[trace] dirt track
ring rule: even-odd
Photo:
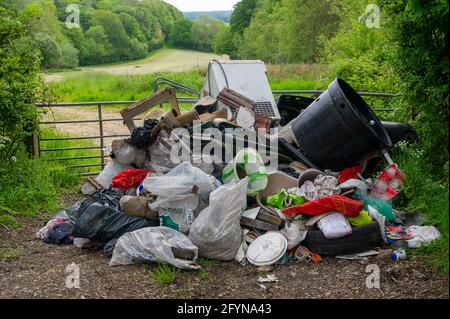
[[[24,227],[18,230],[8,230],[0,227],[0,248],[12,249],[19,254],[17,259],[0,261],[0,298],[302,298],[448,298],[448,279],[437,270],[433,269],[422,260],[409,260],[396,263],[386,260],[371,259],[356,261],[346,261],[333,258],[325,258],[322,264],[291,264],[277,266],[272,273],[278,278],[278,282],[264,284],[266,288],[262,288],[258,282],[258,277],[267,274],[258,272],[256,267],[250,266],[243,267],[235,262],[224,262],[205,266],[206,274],[181,271],[179,276],[172,285],[162,285],[155,282],[148,274],[156,265],[137,265],[112,268],[108,266],[108,260],[102,257],[100,251],[82,251],[73,246],[61,246],[47,245],[33,237],[46,219],[45,215],[34,219],[21,219]],[[366,270],[367,264],[377,264],[380,270],[380,289],[368,289],[365,284],[367,276]],[[66,267],[72,263],[77,264],[80,268],[80,288],[66,288]]]

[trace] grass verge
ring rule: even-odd
[[[425,213],[427,217],[424,225],[434,225],[440,232],[442,237],[428,245],[418,249],[410,250],[411,255],[422,258],[448,275],[449,271],[449,190],[448,165],[442,169],[442,172],[436,172],[435,176],[431,175],[427,168],[427,160],[422,157],[420,152],[416,150],[414,146],[406,147],[402,146],[397,148],[393,153],[393,157],[407,177],[405,185],[401,194],[394,204],[398,207],[402,208],[407,212],[414,212],[419,211]]]
[[[41,159],[29,158],[23,149],[18,151],[16,162],[0,162],[0,224],[10,228],[14,228],[21,227],[17,217],[32,217],[41,212],[52,214],[61,208],[61,199],[64,194],[77,192],[80,178],[75,174],[81,170],[70,169],[67,167],[81,161],[48,161]],[[56,148],[93,145],[88,141],[48,141],[43,144],[45,148]],[[94,155],[92,150],[74,150],[69,154],[63,151],[45,153],[46,158],[52,158],[72,156],[85,156]],[[68,135],[49,129],[41,131],[41,136],[46,137],[63,137]],[[90,163],[97,163],[98,159],[88,159],[83,162]]]
[[[207,70],[191,70],[191,71],[179,73],[173,72],[160,72],[143,75],[121,75],[97,74],[82,74],[69,77],[53,84],[60,95],[61,101],[68,102],[115,101],[120,101],[139,100],[152,94],[153,90],[153,83],[157,77],[164,77],[201,91]],[[328,82],[325,76],[326,67],[319,65],[280,65],[274,66],[268,65],[268,77],[273,90],[312,89],[326,89]],[[179,96],[187,97],[189,94],[185,92],[180,92]]]
[[[13,261],[19,259],[22,254],[22,251],[18,249],[4,248],[0,248],[0,262],[8,262]]]

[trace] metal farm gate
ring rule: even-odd
[[[89,102],[55,103],[47,104],[39,103],[35,106],[42,108],[47,108],[96,107],[97,111],[97,118],[85,119],[69,119],[49,121],[41,121],[39,125],[83,125],[89,123],[98,123],[98,134],[89,136],[47,137],[42,137],[36,134],[33,139],[33,149],[34,155],[49,161],[57,161],[64,162],[71,161],[76,163],[67,165],[67,169],[74,169],[101,168],[87,172],[79,172],[78,176],[94,176],[99,174],[103,169],[107,163],[108,155],[105,155],[105,139],[116,138],[124,138],[129,137],[129,134],[104,134],[104,123],[109,122],[123,122],[122,117],[112,118],[104,118],[104,106],[119,105],[127,106],[137,101],[107,101],[103,102]],[[65,147],[45,147],[42,142],[75,141],[84,141],[82,140],[98,141],[97,145]],[[317,97],[324,91],[317,90],[277,90],[272,92],[275,95],[288,94],[305,94]],[[157,91],[159,84],[164,83],[169,84],[185,91],[195,94],[200,94],[196,91],[169,80],[163,79],[159,79],[155,84],[154,90]],[[70,156],[70,152],[76,150],[98,150],[98,154],[85,156]],[[360,92],[359,94],[363,96],[390,98],[400,94]],[[179,104],[191,104],[197,102],[198,99],[192,98],[177,98]],[[54,157],[46,154],[57,153],[63,152],[68,155]],[[376,109],[376,111],[384,112],[395,111],[395,109]],[[90,160],[95,159],[96,163],[85,164],[88,159]],[[141,118],[136,118],[133,120],[141,120]]]

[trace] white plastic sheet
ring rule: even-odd
[[[113,255],[109,264],[110,266],[127,265],[142,262],[147,263],[151,262],[168,263],[176,267],[184,269],[197,269],[200,267],[195,262],[198,257],[198,248],[184,235],[177,231],[167,227],[151,227],[149,228],[143,228],[126,234],[119,238],[114,249]],[[193,258],[189,260],[176,258],[172,249],[180,249],[186,251],[191,254]]]

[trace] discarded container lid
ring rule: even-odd
[[[247,258],[250,263],[256,266],[264,266],[271,265],[275,263],[282,258],[287,248],[287,241],[284,236],[277,232],[269,232],[255,239],[249,246],[247,252]]]

